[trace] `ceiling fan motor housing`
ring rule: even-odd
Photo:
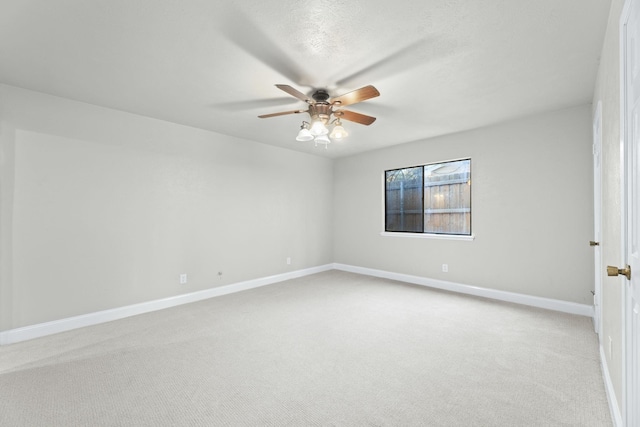
[[[309,114],[312,120],[319,120],[325,123],[327,123],[332,113],[332,107],[330,103],[326,102],[318,102],[309,106]]]
[[[329,98],[330,97],[328,92],[324,89],[318,89],[312,94],[312,98],[317,102],[327,102]]]

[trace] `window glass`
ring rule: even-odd
[[[424,232],[442,234],[458,234],[471,235],[471,227],[470,159],[424,166]]]
[[[423,167],[408,168],[386,171],[385,206],[385,231],[418,232],[423,232],[424,221],[422,212],[423,208]]]
[[[459,160],[385,171],[385,231],[464,235],[471,235],[471,159]]]

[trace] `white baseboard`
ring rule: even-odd
[[[612,419],[615,427],[623,427],[622,415],[620,411],[611,379],[605,354],[603,347],[600,344],[599,348],[602,373],[604,381],[607,398]]]
[[[330,270],[334,267],[331,263],[326,265],[275,275],[208,289],[147,302],[81,315],[0,332],[0,345],[10,344],[93,325],[172,307],[267,285]]]
[[[558,311],[592,317],[594,307],[587,305],[484,288],[427,278],[367,268],[335,263],[237,283],[162,299],[86,314],[0,332],[0,345],[5,345],[62,332],[172,307],[275,283],[334,269],[377,277],[385,278],[440,289],[543,308]]]
[[[334,263],[333,268],[339,270],[400,281],[455,292],[473,295],[520,304],[589,317],[593,317],[593,306],[571,302],[527,295],[485,288],[445,281],[410,275],[342,264]]]

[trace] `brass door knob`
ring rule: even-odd
[[[599,242],[591,241],[589,242],[590,246],[599,246]]]
[[[628,265],[623,269],[619,269],[618,267],[612,266],[607,266],[607,275],[610,276],[624,275],[628,280],[631,280],[631,269],[629,265]]]

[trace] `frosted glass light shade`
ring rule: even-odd
[[[333,139],[341,139],[347,136],[348,136],[348,134],[344,128],[340,125],[336,125],[329,136]]]
[[[299,132],[296,138],[297,141],[310,141],[314,139],[314,137],[311,133],[308,128],[302,128]]]
[[[316,145],[319,144],[324,144],[326,147],[330,142],[331,144],[331,141],[327,135],[320,135],[315,138],[315,141]]]
[[[328,129],[322,121],[316,120],[318,121],[314,121],[311,127],[310,131],[312,135],[317,136],[321,135],[325,135],[329,133]]]

